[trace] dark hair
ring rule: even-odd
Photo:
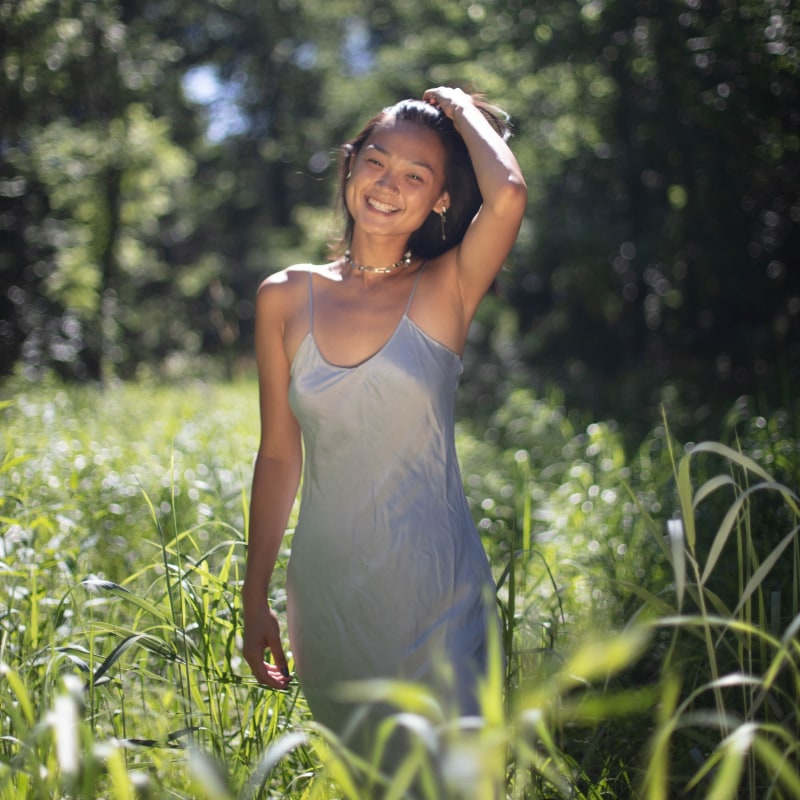
[[[427,259],[435,257],[459,243],[463,238],[482,201],[475,173],[466,145],[450,119],[436,106],[422,100],[406,99],[381,111],[371,119],[357,136],[340,148],[338,201],[345,218],[345,230],[338,247],[349,246],[354,226],[354,220],[347,207],[346,200],[347,175],[352,161],[377,128],[391,119],[415,123],[434,132],[439,138],[446,152],[445,177],[444,188],[450,196],[450,205],[447,211],[445,231],[446,237],[443,241],[441,220],[438,213],[432,211],[422,226],[409,237],[408,246],[414,254]],[[505,141],[510,137],[510,127],[507,115],[500,109],[487,103],[482,97],[475,95],[472,100]]]

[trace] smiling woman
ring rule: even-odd
[[[467,146],[450,119],[433,104],[409,100],[381,112],[370,120],[358,136],[342,148],[341,166],[344,176],[352,177],[352,169],[363,149],[365,157],[375,161],[377,169],[385,169],[384,159],[393,153],[382,149],[382,140],[387,137],[395,141],[408,141],[402,134],[411,132],[414,151],[409,154],[404,173],[407,181],[421,181],[434,189],[439,182],[448,195],[441,204],[436,204],[420,228],[413,233],[409,243],[418,255],[429,258],[440,254],[460,241],[483,201]],[[508,139],[508,130],[504,116],[500,110],[478,100],[472,100],[502,139]],[[346,216],[345,242],[353,237],[355,222],[348,203],[348,194],[350,179],[341,181],[340,202]],[[444,209],[444,219],[439,219]]]
[[[340,693],[348,682],[376,678],[399,678],[426,683],[452,714],[479,714],[475,689],[486,662],[486,626],[494,623],[491,573],[464,495],[454,441],[453,400],[462,368],[460,356],[473,314],[514,243],[526,204],[526,186],[506,141],[507,127],[498,113],[458,89],[441,88],[427,91],[422,101],[407,100],[381,112],[342,150],[340,196],[345,212],[345,253],[324,266],[296,265],[266,278],[258,293],[256,338],[262,429],[253,482],[247,573],[243,593],[245,615],[244,654],[257,679],[274,688],[286,687],[291,677],[276,618],[268,604],[270,577],[303,470],[303,493],[287,577],[289,637],[297,673],[314,716],[363,751],[374,741],[374,722],[355,724],[354,709]],[[273,664],[263,658],[269,648]]]
[[[407,243],[411,235],[422,227],[429,215],[438,213],[446,215],[450,200],[444,181],[446,157],[443,145],[435,133],[412,122],[395,117],[376,129],[359,153],[349,155],[348,179],[344,183],[345,201],[354,234],[358,220],[359,235],[368,236],[371,232],[397,236]],[[446,228],[442,225],[443,242],[446,236]]]

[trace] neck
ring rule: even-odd
[[[410,250],[406,251],[400,258],[389,264],[377,263],[364,263],[357,260],[348,249],[345,253],[345,260],[351,268],[359,272],[366,273],[388,274],[408,268],[412,260],[412,254]]]
[[[388,234],[384,235],[365,231],[357,226],[352,232],[347,247],[354,262],[363,265],[370,265],[378,267],[385,267],[402,259],[409,248],[407,235]]]

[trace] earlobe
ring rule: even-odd
[[[445,192],[437,201],[433,209],[434,213],[440,214],[448,212],[450,207],[450,200],[449,193]]]

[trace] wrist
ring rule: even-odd
[[[269,591],[269,581],[262,578],[250,577],[246,576],[242,584],[241,592],[243,599],[247,602],[264,602],[268,603]]]
[[[452,115],[453,124],[460,133],[460,126],[466,124],[471,127],[475,127],[485,122],[485,118],[479,107],[475,104],[470,96],[464,93],[464,97],[457,102],[452,103]]]

